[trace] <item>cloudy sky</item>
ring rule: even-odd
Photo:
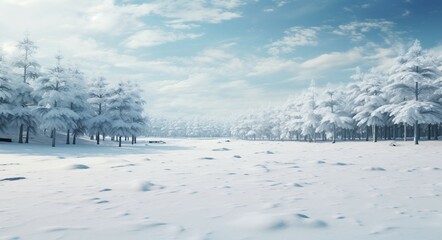
[[[144,91],[148,112],[157,116],[210,116],[222,118],[234,116],[250,109],[281,103],[307,86],[313,78],[320,87],[330,83],[347,82],[357,66],[366,69],[377,65],[380,70],[387,69],[392,59],[415,39],[420,39],[423,47],[442,53],[442,32],[439,25],[442,21],[442,4],[436,0],[235,0],[0,0],[0,47],[3,55],[12,56],[16,43],[27,32],[39,47],[36,57],[43,66],[52,66],[55,62],[54,56],[59,49],[63,54],[65,62],[78,65],[90,78],[102,75],[113,83],[123,80],[131,80],[140,84]]]

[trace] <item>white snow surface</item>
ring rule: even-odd
[[[96,146],[92,143],[77,145],[59,145],[53,149],[47,144],[30,144],[0,143],[0,239],[219,239],[422,239],[440,239],[442,232],[442,141],[423,142],[416,146],[409,142],[397,142],[395,146],[390,146],[390,142],[343,142],[335,143],[269,142],[216,139],[163,139],[167,144],[148,144],[142,139],[135,145],[126,144],[119,149],[114,142],[105,141],[104,145]]]

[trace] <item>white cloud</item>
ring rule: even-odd
[[[293,51],[296,47],[303,46],[312,46],[317,45],[317,35],[321,28],[319,27],[304,28],[302,27],[293,27],[283,33],[286,35],[283,38],[273,42],[267,46],[268,52],[273,55],[276,55],[282,53],[288,53]]]
[[[268,75],[283,71],[291,71],[295,69],[296,69],[296,64],[294,61],[276,57],[273,57],[269,58],[257,58],[252,61],[253,65],[250,72],[249,71],[248,76],[257,76]]]
[[[406,11],[405,9],[401,16],[405,17],[410,15],[411,12],[410,11],[406,9]]]
[[[346,52],[335,52],[327,53],[306,61],[301,64],[301,67],[307,69],[323,70],[332,68],[336,67],[340,67],[352,65],[361,60],[363,56],[361,48],[354,48]]]
[[[345,36],[349,36],[352,41],[359,41],[363,40],[368,32],[376,30],[381,32],[387,35],[393,35],[392,29],[395,23],[389,21],[381,20],[368,20],[364,22],[359,22],[355,21],[348,24],[340,25],[332,32],[338,35]]]
[[[196,28],[200,26],[196,24],[191,24],[177,23],[173,23],[171,24],[167,24],[168,27],[175,29],[186,30]]]
[[[217,23],[241,17],[241,14],[234,10],[238,7],[245,3],[245,1],[232,0],[226,1],[214,1],[210,2],[202,1],[173,0],[161,0],[150,3],[150,4],[155,6],[152,13],[169,19],[168,22],[173,24],[180,23],[198,22],[211,23]]]
[[[286,0],[274,0],[275,4],[276,2],[277,7],[282,7],[288,3]]]
[[[166,43],[173,42],[186,39],[194,39],[202,36],[204,34],[195,34],[175,32],[167,32],[160,29],[145,29],[134,34],[126,39],[124,43],[126,47],[133,49],[143,47],[151,47],[164,44]]]

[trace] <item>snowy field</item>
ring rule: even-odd
[[[442,142],[422,142],[417,147],[411,142],[397,142],[397,146],[389,146],[390,142],[303,143],[295,142],[276,142],[208,140],[164,139],[166,144],[146,144],[140,140],[136,146],[125,145],[120,149],[108,141],[98,147],[92,145],[59,145],[55,148],[38,144],[21,145],[6,143],[0,143],[0,239],[224,239],[433,239],[442,239]]]

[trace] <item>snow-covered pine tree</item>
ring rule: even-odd
[[[103,140],[105,138],[105,134],[109,132],[112,123],[106,111],[107,111],[108,100],[110,96],[108,85],[109,85],[104,77],[100,77],[92,80],[91,84],[89,86],[89,97],[87,101],[91,104],[94,112],[88,122],[89,132],[96,135],[96,140],[97,144],[100,144],[100,134],[104,135],[103,136]]]
[[[131,125],[132,134],[131,137],[131,142],[132,144],[136,143],[136,137],[142,134],[146,134],[147,132],[147,118],[143,115],[145,102],[141,96],[141,88],[136,84],[129,83],[127,86],[127,90],[132,99],[132,106],[130,110],[132,110],[128,113],[131,118],[132,118]]]
[[[67,83],[71,96],[70,109],[74,111],[78,116],[78,118],[72,120],[75,122],[75,128],[72,129],[72,143],[76,145],[76,139],[78,135],[86,133],[88,128],[87,124],[92,115],[91,111],[91,107],[87,100],[88,95],[86,86],[84,80],[84,76],[82,72],[77,67],[73,67],[66,70],[69,76],[69,80]],[[67,136],[67,142],[69,145],[69,130]]]
[[[387,102],[382,92],[382,84],[385,80],[384,76],[375,72],[372,69],[370,73],[363,74],[358,84],[360,90],[360,94],[355,98],[355,108],[356,114],[353,118],[357,123],[357,127],[366,127],[367,136],[366,140],[368,141],[369,126],[371,128],[373,142],[377,142],[378,138],[378,127],[383,126],[386,124],[388,117],[384,112],[377,110],[379,108],[385,105]]]
[[[31,107],[33,107],[36,103],[36,98],[32,95],[33,89],[29,84],[21,81],[21,78],[15,79],[16,83],[14,85],[16,95],[13,101],[14,107],[12,112],[12,116],[10,122],[11,126],[19,128],[18,141],[19,143],[23,143],[23,132],[25,126],[26,128],[26,136],[25,143],[29,143],[29,135],[31,131],[34,132],[37,125],[37,118],[33,112]]]
[[[335,143],[336,139],[336,128],[351,129],[353,121],[347,112],[345,112],[342,106],[343,102],[342,94],[339,94],[335,89],[328,88],[325,92],[326,98],[319,103],[320,108],[320,113],[322,113],[320,124],[317,129],[317,132],[332,132],[332,143]]]
[[[441,76],[437,61],[423,50],[418,40],[416,40],[407,53],[399,57],[394,66],[392,67],[388,85],[383,90],[391,94],[391,103],[383,108],[386,111],[390,112],[390,116],[393,116],[393,122],[397,124],[401,123],[414,125],[414,143],[418,145],[419,135],[419,123],[426,124],[440,123],[442,120],[442,106],[439,102],[432,101],[432,95],[438,88],[435,84],[435,80]]]
[[[16,76],[12,71],[8,64],[0,53],[0,131],[4,131],[9,124],[10,118],[11,120],[13,110],[15,106],[12,102],[16,95],[14,87],[12,81]]]
[[[310,141],[316,141],[316,131],[319,125],[321,120],[321,116],[317,113],[316,92],[315,87],[315,83],[312,79],[312,81],[309,88],[303,96],[304,100],[303,103],[304,103],[301,109],[301,114],[302,118],[301,119],[302,123],[301,128],[301,133]]]
[[[32,112],[31,107],[36,105],[37,101],[32,95],[33,88],[29,84],[29,80],[33,80],[37,78],[39,74],[39,70],[40,66],[33,56],[37,49],[37,47],[34,42],[30,39],[27,35],[23,40],[18,42],[17,47],[19,50],[19,54],[15,62],[14,66],[21,70],[22,79],[16,85],[17,97],[13,102],[17,106],[14,110],[12,122],[12,125],[19,128],[19,143],[23,143],[23,130],[26,125],[26,136],[25,143],[29,143],[29,137],[30,131],[35,129],[36,125],[36,118]]]
[[[131,114],[133,106],[133,100],[131,96],[129,91],[127,91],[127,87],[125,83],[120,82],[115,89],[114,88],[108,102],[108,114],[112,122],[110,130],[110,134],[117,137],[119,143],[119,147],[121,147],[121,138],[131,136],[133,132],[131,128],[133,119]]]
[[[64,130],[76,128],[76,124],[75,121],[80,117],[70,107],[70,103],[73,101],[67,85],[67,78],[65,69],[60,64],[62,57],[58,53],[56,57],[57,61],[57,65],[49,70],[47,74],[37,79],[37,88],[34,93],[42,98],[39,102],[36,111],[41,119],[41,123],[40,127],[43,129],[47,129],[51,131],[52,143],[52,147],[55,147],[56,137],[57,130]]]

